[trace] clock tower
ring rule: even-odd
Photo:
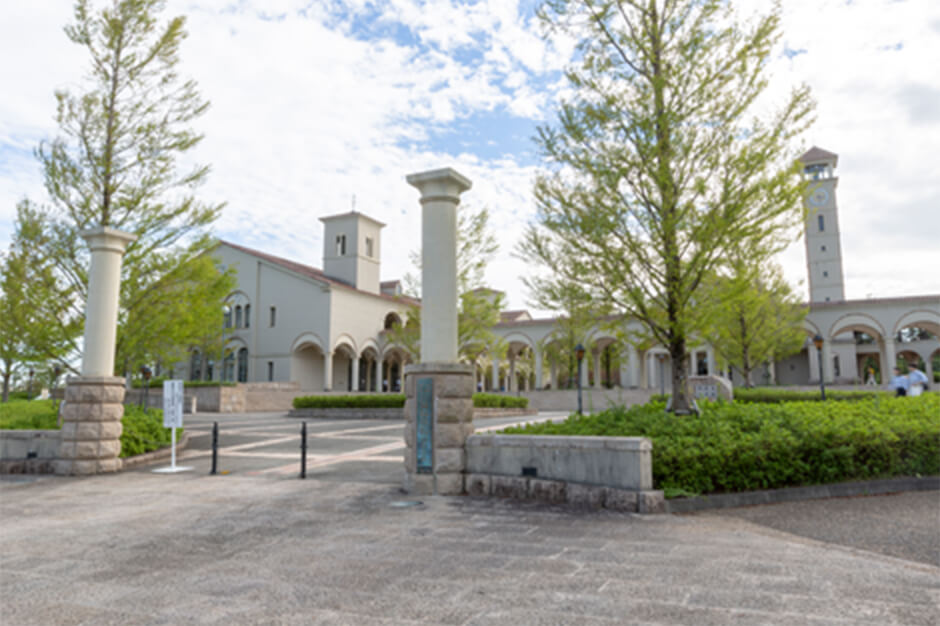
[[[835,193],[839,178],[832,176],[839,157],[835,154],[814,146],[799,158],[803,165],[803,175],[809,181],[808,194],[804,201],[808,210],[805,231],[805,239],[810,295],[810,303],[843,301],[845,297],[839,225]]]

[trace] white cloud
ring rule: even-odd
[[[403,181],[407,173],[450,165],[474,180],[465,202],[490,206],[502,251],[487,275],[494,287],[507,290],[511,307],[525,307],[526,295],[518,277],[530,270],[510,254],[535,211],[531,191],[535,169],[529,158],[536,148],[526,140],[500,159],[483,159],[464,150],[461,133],[440,133],[476,115],[550,119],[552,104],[567,87],[556,75],[575,43],[555,33],[546,43],[534,16],[520,14],[515,1],[486,0],[470,5],[446,1],[392,0],[207,2],[172,0],[166,15],[187,14],[190,35],[183,47],[183,73],[194,77],[213,107],[197,126],[207,135],[195,158],[214,167],[203,197],[229,202],[216,229],[222,237],[319,266],[322,257],[320,216],[349,210],[354,193],[358,209],[384,222],[383,279],[399,277],[409,270],[408,252],[416,246],[420,228],[417,192]],[[936,3],[915,2],[803,0],[784,3],[783,38],[773,62],[770,97],[779,101],[794,84],[808,82],[819,102],[817,121],[805,141],[839,153],[839,198],[848,297],[883,296],[940,291],[940,254],[934,240],[940,229],[940,185],[935,166],[940,127],[937,118],[939,39],[930,24],[940,22]],[[72,12],[66,2],[7,2],[0,11],[0,57],[17,61],[0,64],[0,80],[6,87],[0,103],[0,245],[8,239],[15,202],[24,195],[42,199],[40,172],[29,151],[39,140],[55,134],[53,89],[79,83],[87,61],[61,31]],[[802,241],[781,256],[787,277],[794,283],[806,276]],[[492,129],[478,127],[482,146],[491,138]],[[788,58],[781,52],[786,47],[807,52]],[[367,31],[356,17],[372,20]],[[748,11],[756,4],[739,2]]]

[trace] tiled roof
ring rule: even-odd
[[[836,154],[820,148],[816,146],[814,146],[801,156],[798,158],[801,162],[808,163],[829,160],[838,161],[838,155]]]
[[[220,239],[220,243],[237,250],[264,260],[306,277],[335,286],[350,290],[365,295],[397,302],[401,301],[410,304],[418,304],[420,300],[404,296],[392,296],[380,293],[373,293],[358,289],[346,282],[327,276],[322,270],[269,254],[226,241]],[[386,283],[392,283],[398,281],[386,281]]]

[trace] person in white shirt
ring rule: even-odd
[[[926,389],[928,380],[925,374],[918,369],[916,365],[910,365],[908,376],[910,383],[908,395],[913,396],[918,396]]]

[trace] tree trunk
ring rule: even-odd
[[[678,415],[685,415],[695,412],[688,386],[686,342],[684,337],[676,337],[670,343],[669,349],[671,358],[672,396],[671,411]]]
[[[9,398],[9,383],[11,375],[11,372],[8,370],[3,372],[2,395],[2,402],[4,403],[8,402]]]

